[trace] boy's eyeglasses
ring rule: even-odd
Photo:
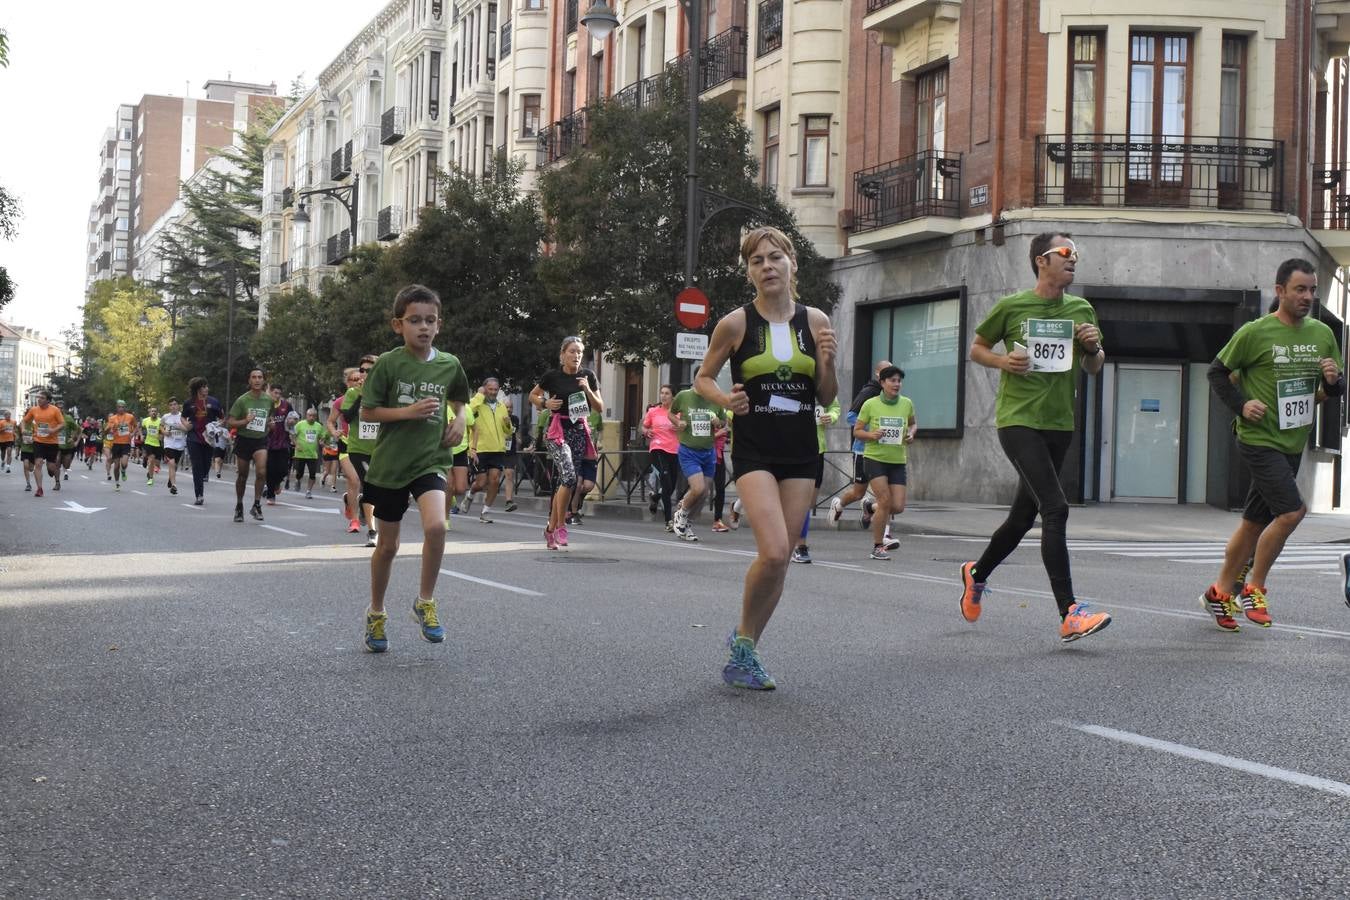
[[[1040,255],[1047,257],[1055,255],[1072,262],[1078,261],[1079,256],[1075,248],[1062,246],[1053,248]]]

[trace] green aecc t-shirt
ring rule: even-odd
[[[293,455],[295,459],[317,459],[319,455],[319,449],[327,434],[327,430],[325,426],[317,421],[312,423],[307,420],[302,420],[296,423],[294,432],[295,438],[295,447]]]
[[[403,346],[381,355],[368,375],[362,391],[362,408],[398,408],[412,405],[424,398],[433,397],[441,401],[437,413],[429,419],[405,420],[382,423],[367,472],[367,481],[377,486],[394,489],[405,487],[424,474],[440,474],[450,467],[453,455],[451,448],[441,447],[451,400],[467,404],[470,397],[468,381],[458,359],[453,355],[433,348],[430,360],[419,360]]]
[[[706,450],[714,446],[714,431],[716,424],[721,418],[721,410],[716,406],[691,389],[681,390],[674,398],[669,411],[681,415],[684,425],[677,435],[680,444],[691,449]]]
[[[875,431],[879,428],[884,432],[880,440],[867,440],[864,445],[864,457],[888,464],[906,464],[908,445],[903,441],[914,415],[914,408],[911,399],[900,394],[894,401],[888,401],[884,394],[868,399],[859,410],[857,421],[866,431]]]
[[[230,409],[228,416],[235,419],[246,417],[248,421],[237,430],[237,435],[259,439],[265,438],[268,421],[275,404],[270,394],[264,393],[255,398],[250,391],[238,397]]]
[[[1247,399],[1260,400],[1268,409],[1260,421],[1253,423],[1240,416],[1236,419],[1238,440],[1249,446],[1268,447],[1290,455],[1301,454],[1314,419],[1316,390],[1322,381],[1320,359],[1332,357],[1343,370],[1344,362],[1334,334],[1328,326],[1316,319],[1304,318],[1297,327],[1289,327],[1275,314],[1268,314],[1241,327],[1217,356],[1223,364],[1240,375],[1240,390]]]
[[[1082,298],[1067,294],[1056,300],[1046,300],[1030,289],[1000,299],[976,329],[976,333],[992,345],[1002,342],[1006,352],[1013,352],[1015,342],[1026,346],[1033,368],[1023,376],[1001,371],[996,406],[997,427],[1021,426],[1050,431],[1071,431],[1074,427],[1074,400],[1082,351],[1074,337],[1074,328],[1081,323],[1098,324],[1091,304]]]

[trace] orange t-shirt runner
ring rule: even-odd
[[[7,418],[0,418],[0,444],[13,442],[15,439],[15,425],[14,420]]]
[[[48,405],[45,410],[39,406],[32,407],[25,414],[23,421],[33,423],[34,442],[45,444],[58,444],[61,431],[64,427],[64,417],[61,411],[54,405]]]
[[[108,433],[113,434],[113,444],[118,445],[126,445],[131,443],[131,436],[135,423],[134,415],[127,413],[109,415],[106,426]]]

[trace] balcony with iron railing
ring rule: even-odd
[[[343,229],[340,233],[332,235],[326,240],[324,257],[328,265],[337,265],[343,261],[351,250],[351,234],[350,229]]]
[[[380,141],[382,145],[393,145],[398,143],[406,136],[408,128],[408,107],[396,106],[385,110],[381,118]]]
[[[578,25],[578,0],[564,0],[564,15],[566,31],[565,33],[570,35],[576,33]]]
[[[1185,139],[1135,138],[1125,134],[1037,135],[1035,159],[1035,205],[1039,207],[1082,206],[1098,208],[1156,208],[1181,210],[1285,213],[1283,141],[1266,139],[1194,136]]]
[[[1341,267],[1350,265],[1350,193],[1347,189],[1347,166],[1343,164],[1329,166],[1324,164],[1313,171],[1312,218],[1310,229],[1313,236]]]
[[[401,206],[389,206],[380,210],[377,216],[377,222],[376,239],[380,241],[387,241],[397,239],[401,233],[403,224],[403,210]]]
[[[280,265],[279,269],[278,284],[284,284],[289,282],[291,274],[291,261],[283,261]]]
[[[330,179],[336,181],[342,180],[351,174],[351,145],[349,141],[344,147],[333,151],[330,158]]]
[[[585,146],[588,140],[588,109],[582,108],[545,127],[541,128],[538,137],[538,166],[546,166],[564,158]]]
[[[500,26],[499,59],[504,59],[510,55],[512,47],[512,23],[509,19]]]
[[[853,207],[853,236],[849,246],[861,249],[878,249],[955,233],[958,228],[961,211],[961,154],[932,150],[925,150],[908,157],[858,171],[854,174]]]
[[[782,45],[783,0],[760,0],[757,12],[757,57],[761,57],[780,49]]]
[[[743,27],[734,26],[708,39],[700,48],[700,75],[698,82],[700,94],[711,92],[726,85],[732,85],[733,90],[738,87],[743,93],[747,59],[747,32]],[[686,75],[691,54],[687,51],[667,64],[667,71]],[[717,91],[717,96],[724,94],[726,90]]]

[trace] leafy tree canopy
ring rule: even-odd
[[[541,264],[542,278],[560,306],[574,312],[591,345],[618,357],[666,361],[672,357],[674,336],[673,297],[684,286],[685,176],[687,165],[687,107],[682,74],[671,72],[663,75],[643,106],[611,100],[588,110],[588,148],[545,172],[540,179],[542,206],[556,250]],[[838,299],[839,288],[828,280],[828,265],[797,229],[792,215],[772,191],[759,184],[747,129],[725,105],[704,102],[700,106],[698,164],[701,186],[764,210],[765,222],[783,229],[797,246],[801,299],[829,311]],[[746,213],[726,212],[709,222],[702,235],[696,282],[709,296],[714,320],[754,297],[737,255]]]

